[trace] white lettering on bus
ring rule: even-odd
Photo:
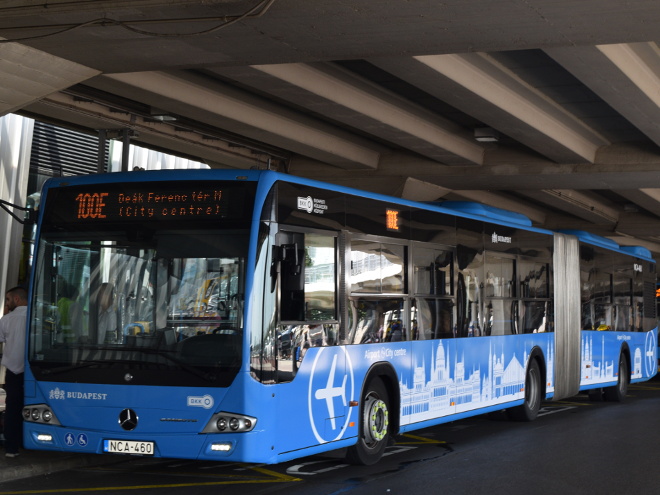
[[[399,357],[407,355],[407,350],[404,348],[395,349],[382,347],[378,349],[365,349],[365,359],[373,361],[383,359],[390,359],[394,357]]]
[[[78,399],[99,400],[106,400],[108,393],[94,393],[90,392],[86,393],[82,392],[74,392],[68,391],[70,392],[66,392],[66,398]]]

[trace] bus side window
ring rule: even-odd
[[[349,326],[351,327],[348,343],[360,344],[403,341],[408,340],[408,333],[405,325],[404,310],[405,304],[403,298],[387,298],[381,299],[364,296],[351,299],[349,311]]]
[[[275,263],[279,263],[280,291],[280,321],[310,322],[315,321],[336,321],[336,236],[311,233],[280,233],[280,237],[283,241],[276,249]],[[277,276],[277,270],[273,270],[273,276]]]
[[[285,244],[280,246],[281,278],[281,319],[287,321],[300,321],[304,319],[304,272],[301,260],[305,258],[302,249],[303,245],[302,242],[295,242],[291,244]],[[302,237],[302,235],[296,235],[295,237]]]

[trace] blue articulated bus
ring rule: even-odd
[[[43,188],[29,303],[24,440],[26,448],[86,453],[110,453],[242,462],[273,463],[342,448],[352,463],[375,464],[396,434],[503,409],[514,419],[533,421],[543,400],[559,400],[587,390],[594,399],[622,401],[630,383],[647,380],[657,372],[656,265],[647,249],[626,247],[584,232],[554,232],[533,227],[527,217],[471,202],[417,203],[266,171],[206,170],[121,173],[49,180]]]

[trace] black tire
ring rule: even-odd
[[[531,422],[537,417],[542,401],[542,385],[540,368],[536,359],[531,359],[527,370],[525,382],[525,391],[524,404],[507,410],[510,418],[516,421]]]
[[[626,396],[630,379],[630,372],[628,366],[628,360],[625,354],[621,354],[618,367],[618,375],[617,384],[613,386],[604,388],[604,396],[605,400],[615,402],[623,402]]]
[[[379,461],[386,449],[390,435],[389,430],[389,397],[385,386],[380,378],[373,378],[365,388],[360,407],[358,440],[356,444],[348,449],[346,460],[352,464],[363,465],[372,465]]]

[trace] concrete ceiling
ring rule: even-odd
[[[4,0],[0,9],[0,114],[15,112],[89,131],[130,129],[133,143],[195,157],[215,167],[266,168],[420,200],[468,199],[524,213],[539,227],[585,229],[627,245],[644,245],[660,256],[660,2],[645,0],[445,0],[248,0]],[[494,134],[497,142],[478,142],[474,136]]]

